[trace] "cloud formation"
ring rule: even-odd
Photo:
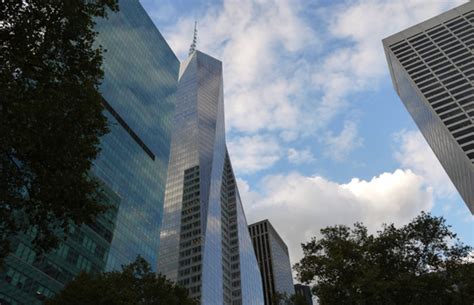
[[[329,131],[326,135],[322,140],[325,146],[325,155],[329,158],[338,161],[342,161],[346,159],[351,152],[357,148],[363,146],[363,139],[359,136],[358,131],[357,124],[353,121],[346,121],[342,129],[339,134],[335,135]]]
[[[228,142],[228,146],[230,157],[232,161],[233,167],[237,174],[246,174],[251,173],[270,167],[278,161],[282,156],[282,149],[274,137],[261,135],[256,135],[254,136],[245,136],[236,138]]]
[[[380,81],[388,77],[386,64],[381,39],[434,16],[448,9],[465,2],[465,0],[442,1],[422,0],[403,0],[397,1],[375,0],[359,0],[355,1],[345,1],[332,7],[321,9],[321,16],[328,20],[327,28],[330,32],[325,38],[327,43],[339,41],[340,45],[322,59],[318,69],[314,73],[312,77],[314,85],[320,89],[323,95],[317,109],[320,124],[327,124],[344,109],[348,107],[347,97],[355,93],[378,88]]]
[[[312,163],[316,160],[310,149],[307,148],[300,150],[293,148],[289,148],[287,154],[288,161],[291,163],[297,164]]]
[[[234,129],[247,132],[256,132],[262,130],[291,129],[298,128],[298,118],[302,116],[298,107],[292,98],[301,89],[297,53],[316,43],[317,35],[309,25],[299,16],[302,8],[299,1],[255,0],[244,0],[240,1],[224,0],[221,6],[209,8],[198,20],[199,35],[198,48],[222,60],[224,64],[226,104],[226,122],[229,130]],[[190,41],[194,19],[188,16],[180,19],[176,25],[164,30],[165,36],[176,53],[182,58],[186,56]]]
[[[221,4],[213,6],[204,6],[197,12],[198,16],[184,16],[167,28],[162,29],[166,39],[181,59],[186,58],[195,18],[198,20],[198,48],[223,61],[225,77],[226,121],[229,137],[234,138],[271,132],[282,146],[308,135],[319,143],[326,143],[328,151],[325,155],[337,160],[344,160],[350,152],[361,146],[362,136],[351,133],[358,130],[356,121],[348,124],[337,137],[330,124],[337,118],[348,120],[352,111],[363,101],[347,101],[352,95],[367,90],[376,90],[381,79],[387,78],[387,70],[380,39],[425,19],[464,1],[403,0],[399,1],[371,0],[342,1],[333,5],[309,10],[304,7],[309,3],[298,0],[223,0]],[[165,10],[170,12],[169,2],[165,2]],[[264,167],[250,170],[256,172]]]
[[[397,148],[395,151],[394,156],[403,168],[411,169],[414,172],[422,177],[427,185],[432,186],[435,194],[439,197],[453,197],[457,192],[454,186],[448,176],[421,133],[416,130],[410,131],[404,130],[395,134],[394,138]]]
[[[242,197],[249,223],[267,218],[269,219],[287,243],[290,250],[292,262],[296,262],[301,256],[300,243],[307,241],[313,236],[319,234],[319,229],[338,224],[350,225],[361,220],[372,230],[376,230],[383,223],[395,223],[399,225],[406,223],[423,210],[430,210],[433,204],[432,190],[424,185],[423,178],[408,170],[398,170],[391,173],[383,173],[367,181],[355,178],[348,182],[342,184],[332,181],[320,176],[305,176],[299,173],[266,176],[257,189],[251,189],[243,179],[238,180],[240,192]]]

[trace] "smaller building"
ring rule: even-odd
[[[249,230],[260,270],[261,271],[265,305],[274,305],[272,301],[273,297],[276,292],[290,296],[295,294],[288,248],[277,232],[268,220],[264,220],[259,222],[249,225]]]
[[[307,305],[313,305],[311,290],[309,286],[300,284],[296,284],[294,285],[295,293],[296,295],[300,295],[304,297]]]

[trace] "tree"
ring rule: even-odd
[[[314,237],[310,242],[302,245],[304,256],[295,266],[299,280],[307,283],[314,282],[313,292],[319,299],[321,305],[368,304],[406,305],[441,304],[473,305],[474,301],[474,263],[468,263],[471,247],[465,245],[460,242],[442,217],[436,217],[423,213],[406,225],[397,229],[393,224],[385,226],[373,236],[362,223],[356,223],[352,229],[342,225],[321,229],[321,238]]]
[[[96,274],[80,273],[76,278],[66,285],[61,292],[45,302],[45,305],[157,305],[198,305],[195,301],[189,298],[186,289],[174,284],[161,275],[157,275],[151,271],[149,264],[143,258],[138,257],[134,263],[123,267],[121,272],[117,271]]]
[[[107,9],[118,10],[117,0],[96,0],[92,1],[76,0],[61,1],[51,0],[19,0],[15,1],[2,1],[0,9],[0,113],[0,262],[10,252],[9,241],[13,235],[29,231],[35,233],[32,242],[39,252],[48,250],[58,245],[62,233],[66,233],[70,224],[89,223],[107,207],[100,202],[101,194],[98,182],[88,173],[99,151],[100,137],[108,132],[107,121],[103,114],[102,98],[98,88],[103,77],[102,64],[102,48],[92,46],[97,34],[94,30],[94,18],[106,17]]]
[[[277,305],[307,305],[305,298],[301,295],[295,294],[289,296],[285,293],[283,293],[275,292],[272,298],[272,304]]]

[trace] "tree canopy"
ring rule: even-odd
[[[342,225],[328,227],[321,230],[321,237],[315,237],[309,242],[302,245],[304,256],[295,266],[300,281],[314,284],[312,291],[319,299],[321,305],[370,304],[403,305],[430,305],[443,304],[472,305],[474,301],[474,264],[468,262],[472,248],[460,242],[442,217],[435,217],[423,212],[408,224],[399,228],[392,225],[384,225],[382,229],[375,234],[369,234],[367,228],[359,222],[352,228]]]
[[[187,290],[174,284],[161,275],[156,275],[151,269],[148,263],[139,256],[135,262],[122,268],[122,271],[116,271],[96,274],[84,273],[79,274],[75,279],[65,286],[63,290],[52,298],[46,301],[44,305],[198,305],[195,301],[189,298]]]
[[[89,173],[93,161],[99,152],[100,137],[108,132],[107,121],[103,113],[102,98],[98,88],[103,77],[102,64],[102,48],[93,46],[97,34],[94,30],[95,18],[106,17],[108,9],[118,10],[117,0],[97,0],[93,1],[73,0],[64,1],[48,0],[23,0],[19,1],[2,1],[0,8],[0,86],[2,91],[0,98],[0,260],[9,252],[9,240],[12,236],[33,229],[35,233],[33,243],[40,252],[56,246],[60,240],[60,232],[66,232],[70,223],[79,224],[91,222],[105,207],[100,201],[100,189],[97,181]]]

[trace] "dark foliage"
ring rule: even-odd
[[[81,273],[58,294],[54,297],[46,301],[44,305],[156,305],[197,305],[196,301],[189,299],[187,290],[172,283],[163,276],[151,272],[149,264],[142,258],[138,257],[136,261],[130,265],[124,266],[121,272],[116,271],[98,274]]]
[[[92,1],[76,0],[59,1],[53,0],[15,0],[1,2],[0,9],[0,231],[0,262],[9,251],[9,239],[16,234],[35,231],[33,244],[39,252],[50,250],[57,245],[71,223],[79,224],[88,223],[107,208],[100,202],[100,189],[97,182],[88,175],[93,161],[99,152],[99,141],[101,136],[108,132],[106,119],[103,115],[102,98],[98,90],[103,74],[101,67],[103,49],[92,46],[97,33],[93,30],[95,18],[106,17],[107,9],[118,10],[117,0],[96,0]]]
[[[273,296],[272,299],[272,303],[275,305],[307,305],[305,298],[301,295],[295,294],[289,296],[286,294],[284,294],[276,292]]]
[[[393,225],[386,225],[374,235],[369,234],[366,227],[359,223],[352,228],[345,226],[328,227],[321,230],[322,238],[314,238],[311,242],[302,245],[304,256],[295,268],[301,281],[308,283],[314,282],[313,293],[320,299],[320,305],[343,304],[432,305],[443,304],[470,305],[474,304],[474,264],[467,262],[472,248],[459,242],[442,217],[434,217],[429,214],[423,213],[403,227],[397,228]]]

